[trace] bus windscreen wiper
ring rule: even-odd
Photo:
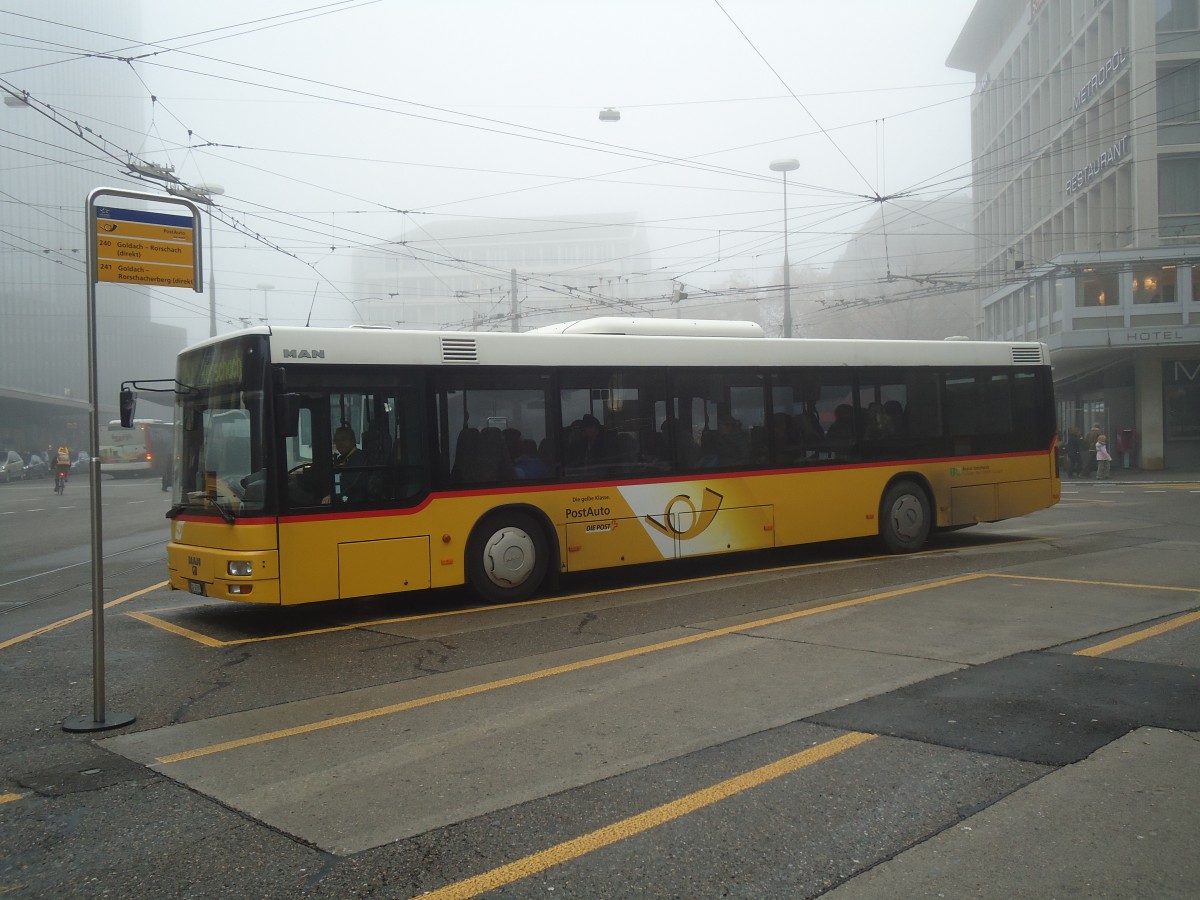
[[[235,524],[235,518],[230,510],[221,504],[219,496],[215,493],[205,496],[205,499],[210,502],[213,507],[218,511],[228,524]]]

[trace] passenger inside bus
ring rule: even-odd
[[[834,411],[834,420],[830,425],[826,433],[826,443],[829,449],[835,456],[840,457],[848,456],[855,442],[854,408],[849,404],[839,404]]]
[[[612,462],[616,452],[611,435],[605,431],[597,418],[590,414],[585,414],[581,419],[572,424],[568,437],[567,450],[567,462],[569,469],[582,473],[596,473],[604,466]]]

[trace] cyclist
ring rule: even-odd
[[[55,489],[58,490],[59,479],[61,479],[64,485],[68,477],[71,465],[71,458],[69,449],[65,446],[60,446],[57,451],[55,461]]]

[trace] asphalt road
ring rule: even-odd
[[[463,591],[279,611],[205,601],[149,587],[162,579],[165,499],[154,482],[105,483],[107,667],[108,709],[137,713],[134,725],[108,734],[65,734],[60,723],[91,708],[89,619],[66,621],[88,607],[86,507],[53,510],[18,485],[0,487],[0,524],[24,551],[5,556],[0,576],[0,671],[7,700],[0,710],[0,890],[13,896],[262,897],[548,897],[1195,897],[1200,876],[1192,838],[1200,824],[1200,641],[1200,484],[1067,484],[1062,505],[1031,517],[944,535],[922,554],[892,558],[859,541],[566,580],[559,595],[511,607],[478,608]]]
[[[90,485],[87,477],[76,474],[71,478],[63,495],[55,495],[51,479],[33,479],[0,486],[0,641],[91,607],[91,546]],[[164,580],[163,556],[168,525],[164,516],[170,504],[170,494],[162,491],[158,479],[115,479],[103,477],[101,483],[105,583],[121,592]]]

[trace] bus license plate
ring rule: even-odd
[[[206,592],[205,584],[202,582],[193,580],[189,580],[189,589],[191,593],[196,595],[205,596]]]

